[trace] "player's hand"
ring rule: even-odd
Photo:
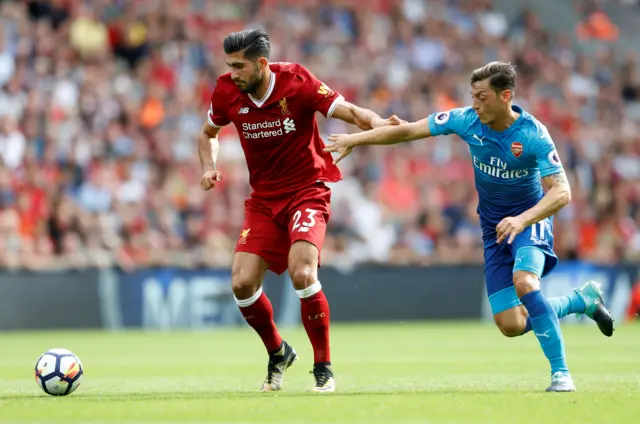
[[[525,224],[524,220],[518,217],[507,217],[502,220],[496,227],[497,235],[497,243],[500,244],[503,240],[507,239],[508,244],[511,244],[517,235],[521,233],[525,228]]]
[[[337,152],[341,155],[334,159],[333,163],[336,164],[346,157],[352,152],[354,147],[355,147],[351,141],[351,136],[347,134],[333,134],[328,137],[328,141],[332,142],[334,144],[326,145],[324,149],[325,152]]]
[[[221,180],[221,172],[217,170],[212,171],[207,171],[202,177],[200,181],[201,188],[205,191],[215,187],[216,183]]]
[[[392,115],[392,116],[386,119],[381,119],[371,125],[373,129],[389,125],[399,125],[403,123],[408,123],[408,122],[401,119],[395,115]]]

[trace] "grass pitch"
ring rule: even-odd
[[[543,392],[549,382],[548,366],[533,334],[511,340],[504,337],[491,325],[462,323],[398,324],[384,325],[335,325],[332,331],[334,369],[339,392],[323,395],[309,393],[313,380],[311,374],[312,352],[303,329],[283,329],[282,334],[299,352],[300,360],[287,374],[283,392],[261,394],[258,390],[265,375],[267,357],[257,336],[249,328],[215,332],[153,333],[56,332],[0,334],[0,423],[272,423],[363,423],[496,424],[500,423],[619,424],[640,422],[640,325],[621,325],[611,339],[602,336],[594,326],[564,326],[569,365],[578,389],[577,393],[549,394]],[[36,360],[43,351],[56,347],[69,348],[82,359],[85,372],[83,384],[69,397],[55,398],[44,394],[34,382],[33,369]]]

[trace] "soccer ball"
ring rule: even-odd
[[[55,396],[64,396],[70,394],[75,391],[81,382],[83,374],[83,367],[78,357],[70,351],[65,349],[51,349],[40,356],[35,366],[35,379],[37,384],[45,393]]]

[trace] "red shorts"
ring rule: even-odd
[[[242,231],[237,243],[235,252],[242,252],[251,253],[259,256],[269,264],[269,269],[277,274],[281,274],[287,270],[289,250],[292,244],[297,241],[302,240],[312,243],[321,251],[325,237],[326,225],[330,217],[330,188],[322,183],[318,183],[285,198],[269,199],[251,197],[245,201],[245,217]]]

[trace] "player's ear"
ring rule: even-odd
[[[512,100],[512,91],[509,89],[505,90],[503,90],[501,94],[501,100],[504,102],[502,103],[507,103]]]
[[[268,65],[268,61],[265,57],[261,57],[257,59],[257,62],[261,70],[264,70]]]

